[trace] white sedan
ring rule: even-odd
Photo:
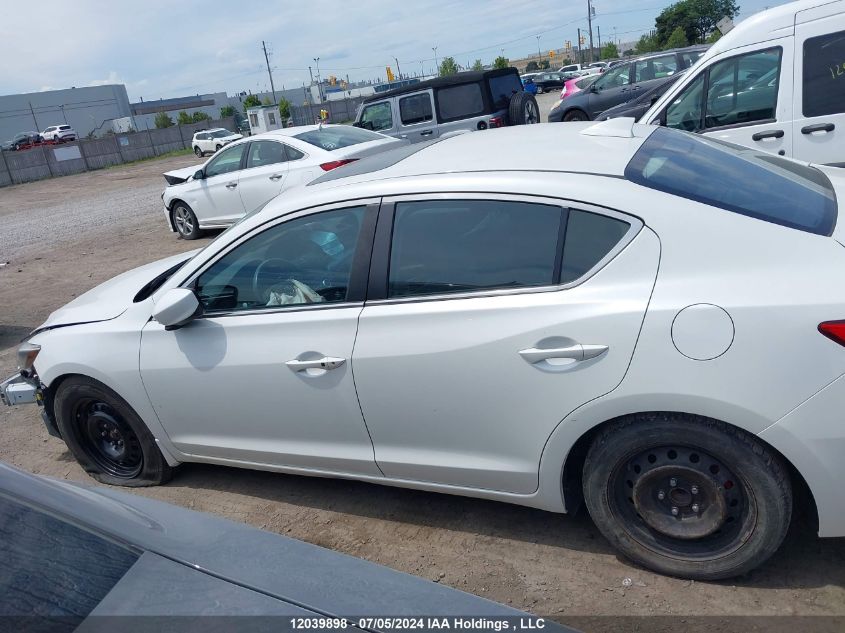
[[[309,182],[324,172],[385,150],[408,144],[408,140],[392,138],[375,132],[344,125],[310,125],[276,130],[236,141],[219,151],[200,168],[192,167],[172,171],[163,174],[169,185],[162,194],[167,220],[172,230],[185,239],[197,239],[203,229],[227,227],[246,214],[256,210],[283,191]]]
[[[19,349],[20,371],[0,387],[8,403],[42,402],[45,422],[94,478],[107,484],[134,486],[166,483],[179,463],[194,462],[336,477],[498,500],[559,512],[575,511],[583,500],[600,530],[624,555],[653,570],[689,578],[714,579],[739,575],[761,564],[779,548],[792,518],[793,499],[812,500],[820,536],[845,536],[845,423],[845,290],[841,282],[845,235],[835,197],[845,200],[845,176],[831,168],[819,168],[681,132],[615,119],[600,123],[516,127],[397,149],[330,173],[255,212],[198,253],[170,258],[121,275],[54,312]]]

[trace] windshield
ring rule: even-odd
[[[225,129],[221,129],[210,132],[210,138],[220,138],[228,136],[233,135],[233,133]]]
[[[385,136],[374,132],[356,127],[339,125],[312,130],[295,135],[296,138],[325,150],[331,151],[358,144],[372,141],[385,140]]]

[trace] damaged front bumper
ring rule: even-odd
[[[42,404],[43,400],[43,395],[37,380],[29,379],[18,373],[0,383],[0,401],[8,406],[14,406],[28,404]]]

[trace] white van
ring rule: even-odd
[[[800,0],[759,13],[743,21],[711,47],[683,78],[658,99],[639,122],[657,124],[707,134],[723,140],[810,162],[845,167],[845,0]]]

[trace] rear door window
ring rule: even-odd
[[[411,125],[433,120],[431,97],[429,91],[401,98],[399,102],[400,118],[403,125]]]
[[[255,141],[250,143],[247,161],[246,168],[260,167],[279,163],[286,162],[287,158],[284,145],[274,141]]]
[[[803,93],[802,112],[805,117],[815,117],[841,113],[845,112],[845,31],[838,32],[807,39],[804,44],[803,65]]]
[[[663,128],[656,128],[626,166],[625,177],[631,181],[643,186],[760,220],[820,235],[830,236],[836,223],[837,213],[835,194],[829,179],[817,169],[764,152],[727,143],[708,137],[680,133]]]
[[[439,120],[447,121],[473,117],[484,113],[484,101],[480,83],[474,82],[465,84],[438,89],[435,94],[438,106]]]
[[[565,235],[560,283],[565,284],[575,281],[591,270],[614,249],[627,233],[631,225],[621,220],[603,215],[579,210],[570,209]]]
[[[634,83],[638,83],[667,77],[673,75],[677,70],[677,57],[673,54],[643,60],[636,62],[634,66]]]

